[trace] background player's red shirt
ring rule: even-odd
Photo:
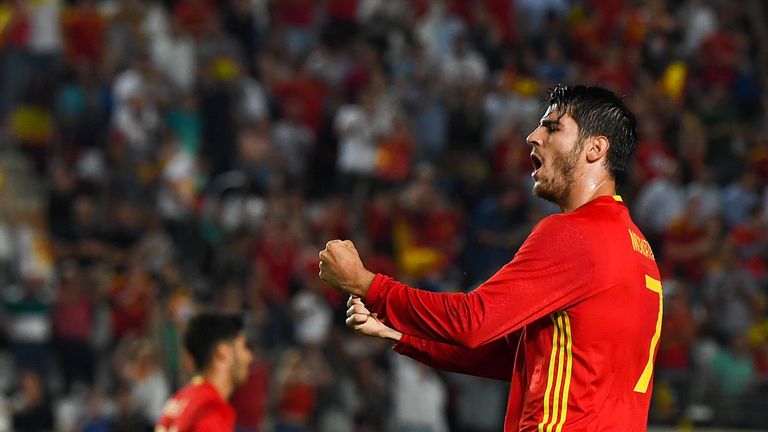
[[[157,423],[155,432],[233,432],[235,424],[235,411],[211,384],[206,382],[202,378],[196,377],[191,383],[180,390],[166,403],[161,416]]]
[[[512,381],[504,431],[645,431],[652,386],[652,368],[661,326],[662,302],[659,272],[650,247],[632,221],[619,196],[595,199],[572,212],[547,217],[538,224],[512,261],[472,293],[439,294],[413,289],[381,275],[377,276],[364,300],[368,309],[379,314],[387,324],[408,335],[395,345],[396,350],[432,366],[459,372]]]

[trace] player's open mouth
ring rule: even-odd
[[[532,171],[532,176],[536,174],[541,167],[543,166],[543,162],[540,157],[536,155],[533,153],[531,153],[530,156],[534,169],[533,173]]]

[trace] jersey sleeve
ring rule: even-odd
[[[546,218],[536,226],[514,258],[487,281],[470,293],[435,293],[414,289],[383,275],[377,275],[364,299],[367,308],[376,313],[389,325],[405,334],[424,339],[475,348],[509,334],[540,318],[574,304],[596,293],[591,292],[594,267],[585,238],[576,225],[561,215],[555,215]]]
[[[450,344],[422,339],[404,334],[400,341],[394,344],[393,349],[398,352],[431,367],[448,371],[509,382],[511,378],[514,365],[514,357],[519,339],[519,334],[515,334],[512,341],[502,338],[479,347],[472,349]]]

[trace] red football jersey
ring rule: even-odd
[[[547,217],[537,225],[514,258],[486,282],[470,293],[439,294],[414,289],[378,274],[364,300],[369,309],[390,325],[406,335],[393,349],[432,366],[469,374],[506,380],[511,384],[504,431],[645,431],[651,395],[653,364],[660,334],[662,317],[662,293],[659,273],[651,248],[631,219],[620,197],[603,196],[596,199],[571,212]]]
[[[235,411],[211,384],[196,376],[191,383],[180,390],[169,400],[163,408],[163,412],[155,427],[155,432],[233,432],[235,424]]]

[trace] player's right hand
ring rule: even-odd
[[[348,240],[331,240],[326,245],[325,249],[319,253],[319,277],[336,289],[345,293],[362,297],[366,295],[374,279],[375,275],[364,267],[358,252],[353,243]]]
[[[397,341],[401,339],[402,333],[391,328],[382,323],[375,314],[370,312],[359,297],[351,295],[347,303],[348,308],[347,313],[346,325],[359,333],[364,335]]]

